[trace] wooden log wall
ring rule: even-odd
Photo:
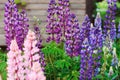
[[[26,2],[26,6],[25,8],[27,12],[29,19],[30,19],[29,24],[30,24],[30,28],[32,28],[34,23],[34,22],[33,16],[35,16],[41,20],[42,22],[40,26],[41,30],[41,33],[44,34],[44,35],[41,36],[45,39],[47,35],[45,35],[45,29],[46,23],[47,10],[49,2],[49,0],[20,0]],[[71,5],[70,7],[72,12],[74,12],[78,17],[80,23],[82,22],[85,15],[86,10],[84,9],[86,9],[86,5],[84,4],[86,4],[86,0],[70,0]],[[6,45],[5,44],[5,40],[4,33],[5,33],[3,28],[4,26],[4,22],[3,24],[4,15],[3,17],[4,13],[4,3],[8,1],[6,0],[0,0],[0,46]]]

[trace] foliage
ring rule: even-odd
[[[52,42],[48,44],[42,49],[42,51],[45,55],[45,60],[47,65],[46,65],[45,69],[45,73],[48,80],[56,80],[60,78],[60,79],[71,80],[78,80],[79,74],[79,64],[80,58],[79,56],[77,57],[70,58],[65,52],[64,50],[60,48],[60,44],[57,44],[53,42]]]
[[[3,80],[6,80],[7,74],[6,76],[7,72],[6,70],[7,64],[6,65],[7,58],[6,54],[2,51],[0,51],[0,75],[1,75]]]

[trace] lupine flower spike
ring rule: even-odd
[[[47,37],[47,42],[54,41],[56,41],[58,44],[61,40],[62,34],[61,26],[60,26],[58,17],[59,13],[57,9],[58,8],[56,4],[55,0],[50,0],[48,11],[47,22],[46,31],[49,35],[48,39]]]
[[[35,35],[35,33],[30,30],[29,30],[28,34],[24,43],[24,60],[25,58],[24,62],[25,74],[26,74],[25,79],[30,80],[45,80],[46,79],[44,75],[43,71],[41,67],[41,64],[39,62],[40,57],[39,54],[36,53],[39,51],[38,47],[36,47],[37,41]]]
[[[5,17],[4,22],[5,26],[4,28],[6,35],[5,33],[7,47],[7,50],[10,50],[10,48],[9,48],[11,43],[11,39],[12,41],[15,37],[15,28],[17,24],[18,26],[18,18],[17,20],[18,16],[18,12],[16,4],[15,5],[14,0],[8,0],[8,1],[5,5],[5,10],[4,17]]]
[[[16,40],[13,40],[11,41],[10,50],[7,54],[8,59],[7,62],[8,67],[7,68],[7,73],[8,71],[7,75],[7,77],[8,75],[7,80],[23,80],[22,77],[23,74],[22,71],[23,73],[22,62],[23,59],[21,55],[21,50],[19,50],[19,48],[17,44]]]
[[[80,33],[80,26],[76,17],[75,14],[70,14],[68,20],[68,22],[66,30],[65,39],[66,37],[65,43],[66,53],[67,51],[68,55],[72,57],[72,56],[76,56],[80,54],[79,53],[80,47],[79,49],[80,43],[80,39],[79,41]]]
[[[5,27],[4,27],[6,34],[5,33],[6,38],[7,50],[9,50],[9,48],[11,40],[13,40],[15,38],[18,44],[20,50],[21,49],[22,51],[22,47],[24,42],[24,38],[25,38],[28,31],[28,28],[29,26],[27,22],[28,22],[28,19],[26,17],[25,11],[22,11],[20,14],[18,11],[16,4],[15,5],[14,0],[8,0],[8,1],[5,5],[5,15],[4,13],[5,18],[4,23],[5,23]]]
[[[37,41],[36,48],[37,46],[40,50],[38,53],[40,56],[40,61],[42,69],[44,70],[45,64],[46,66],[45,62],[45,58],[43,57],[45,57],[41,50],[42,47],[42,41],[41,37],[40,30],[38,26],[35,26],[34,29],[37,39],[38,43]]]

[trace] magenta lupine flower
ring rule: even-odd
[[[68,55],[72,57],[72,56],[76,56],[79,55],[80,50],[79,52],[80,48],[79,49],[80,44],[80,38],[79,40],[80,34],[79,36],[80,32],[80,26],[76,17],[75,14],[70,14],[68,20],[67,24],[68,22],[65,35],[66,40],[65,41],[65,48]]]
[[[22,65],[22,61],[23,59],[21,55],[21,50],[19,50],[19,48],[17,44],[16,40],[13,40],[11,41],[10,50],[7,54],[8,59],[7,60],[7,66],[8,64],[7,71],[8,73],[7,74],[8,78],[7,76],[7,80],[23,80],[22,77],[23,74],[22,73],[23,70]]]
[[[50,0],[48,11],[47,22],[46,30],[47,28],[46,32],[50,35],[49,36],[47,40],[47,42],[54,41],[56,41],[58,44],[61,40],[62,35],[61,28],[61,27],[59,23],[59,18],[58,17],[59,13],[57,8],[59,7],[57,6],[55,0]]]
[[[35,35],[35,33],[29,30],[28,34],[27,35],[26,39],[24,43],[24,67],[25,73],[23,74],[26,74],[25,77],[26,80],[45,80],[45,76],[44,75],[43,70],[42,70],[39,62],[40,56],[41,55],[37,54],[39,51],[38,47],[36,47],[37,41]]]
[[[15,5],[14,0],[8,0],[8,1],[5,5],[5,15],[4,13],[5,18],[4,23],[5,23],[5,27],[4,27],[6,34],[5,33],[6,38],[7,50],[9,50],[9,48],[11,40],[13,40],[15,38],[17,42],[20,49],[22,50],[22,47],[24,42],[24,38],[25,38],[28,31],[28,26],[29,26],[27,22],[28,22],[28,18],[27,20],[26,15],[24,11],[23,10],[20,14],[18,11],[16,4]]]
[[[35,26],[34,29],[37,39],[37,41],[36,48],[37,46],[40,50],[38,53],[40,56],[40,61],[43,72],[44,70],[45,65],[46,66],[45,62],[45,58],[43,57],[45,57],[41,50],[42,47],[42,41],[39,27],[37,26]]]

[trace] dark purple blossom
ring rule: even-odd
[[[46,32],[50,35],[49,36],[47,40],[47,42],[52,41],[56,41],[58,44],[61,40],[62,35],[61,24],[60,26],[58,15],[59,17],[59,12],[58,7],[55,1],[56,0],[50,0],[48,11],[47,22],[46,30],[47,28]]]
[[[67,23],[67,20],[70,13],[70,7],[69,9],[70,5],[70,1],[68,0],[58,0],[58,4],[59,16],[59,20],[60,18],[59,23],[60,24],[62,28],[62,33],[64,37],[65,35]]]
[[[21,12],[20,13],[17,19],[18,19],[18,23],[16,24],[15,31],[16,36],[15,36],[17,41],[17,45],[18,44],[20,49],[22,50],[23,45],[24,41],[25,38],[28,32],[28,28],[29,26],[28,21],[29,21],[27,17],[27,15],[24,10]],[[17,22],[17,21],[16,20],[16,22]]]
[[[72,57],[72,56],[76,56],[79,55],[80,47],[79,49],[80,43],[80,38],[79,40],[80,34],[80,26],[76,17],[75,14],[70,14],[68,18],[67,27],[66,27],[65,40],[66,38],[65,42],[65,46],[67,54]]]

